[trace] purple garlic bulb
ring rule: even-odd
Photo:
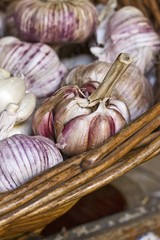
[[[90,35],[92,35],[96,27],[98,20],[97,14],[97,10],[91,2],[87,0],[63,0],[59,1],[49,0],[22,0],[15,3],[13,11],[13,15],[17,29],[21,38],[28,41],[38,41],[48,43],[53,43],[76,42],[82,42],[86,40]]]
[[[115,134],[123,128],[130,121],[130,117],[128,109],[125,103],[114,98],[105,98],[92,107],[88,107],[87,104],[88,103],[87,96],[91,94],[94,90],[94,83],[92,89],[90,85],[85,84],[81,89],[76,86],[67,86],[62,88],[58,91],[50,98],[46,101],[41,106],[37,111],[33,119],[33,129],[34,133],[45,136],[54,140],[57,146],[62,152],[68,156],[72,156],[83,152],[100,145],[107,139]],[[90,90],[88,92],[88,85]]]

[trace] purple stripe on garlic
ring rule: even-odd
[[[86,0],[77,0],[79,1],[71,0],[52,1],[48,0],[45,1],[41,0],[22,0],[14,3],[13,15],[17,29],[21,38],[28,41],[38,41],[47,43],[78,42],[82,42],[86,40],[94,31],[98,21],[96,9],[92,3]]]
[[[39,43],[31,44],[33,43],[21,42],[20,40],[13,37],[6,37],[1,39],[0,40],[0,66],[6,69],[16,76],[22,74],[25,76],[25,81],[28,89],[35,94],[38,98],[45,97],[54,92],[59,88],[63,77],[66,74],[67,70],[64,64],[60,62],[59,58],[54,50],[50,47],[44,44]]]
[[[15,135],[0,141],[0,192],[4,192],[15,189],[34,177],[54,166],[60,163],[64,160],[63,159],[61,154],[52,141],[44,137],[40,136],[26,136],[21,134],[19,135]]]
[[[142,12],[138,9],[132,6],[126,6],[114,12],[109,21],[103,22],[98,26],[99,30],[97,29],[96,33],[98,34],[96,38],[97,38],[97,45],[90,48],[91,52],[96,56],[97,56],[100,61],[104,61],[112,63],[117,55],[121,52],[127,52],[133,59],[133,63],[140,68],[143,73],[149,72],[155,63],[155,57],[157,53],[160,49],[160,36],[156,32],[148,18],[144,16]],[[103,38],[100,43],[98,42],[99,36],[105,28],[105,34]],[[98,44],[102,44],[103,42],[104,46],[99,46]],[[104,23],[106,24],[104,27]]]

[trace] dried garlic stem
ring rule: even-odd
[[[131,64],[132,60],[128,54],[126,53],[120,53],[104,78],[104,79],[97,89],[88,97],[89,103],[88,107],[90,106],[94,106],[99,100],[105,98],[105,97],[110,95],[114,86],[119,79],[129,66]]]

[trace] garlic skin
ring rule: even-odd
[[[100,25],[96,31],[97,33],[96,39],[98,43],[97,46],[91,46],[90,50],[92,54],[94,54],[100,61],[104,61],[112,63],[117,55],[121,52],[127,52],[133,59],[133,63],[144,73],[149,72],[155,63],[155,57],[160,49],[160,36],[155,31],[151,23],[148,18],[144,16],[142,12],[138,9],[132,6],[126,6],[116,11],[108,21],[106,21],[106,25],[104,27],[105,19],[102,23],[103,26]],[[104,32],[105,27],[105,34],[103,38],[100,36],[102,28]],[[98,42],[99,37],[102,42]],[[99,46],[99,44],[103,44],[105,46]]]
[[[96,9],[92,3],[87,0],[78,0],[80,1],[70,0],[53,1],[47,0],[22,0],[17,2],[16,1],[13,11],[13,15],[17,29],[19,33],[20,38],[28,41],[50,43],[78,42],[82,42],[86,40],[89,36],[93,34],[98,21],[97,17],[97,13]]]
[[[0,140],[5,138],[9,135],[11,130],[13,129],[14,125],[24,122],[31,116],[36,106],[36,98],[34,94],[30,92],[27,91],[24,78],[22,77],[12,77],[9,72],[4,69],[0,69]]]
[[[63,161],[62,155],[56,147],[53,141],[41,136],[26,136],[22,134],[17,134],[15,135],[0,141],[0,152],[1,156],[0,167],[0,192],[5,192],[13,190],[20,186],[31,179],[36,176],[59,163]]]
[[[115,96],[118,100],[124,101],[127,106],[130,112],[131,120],[134,120],[148,110],[154,103],[154,99],[152,86],[139,69],[135,65],[131,64],[116,84],[111,94],[111,98]],[[90,64],[78,66],[72,69],[67,75],[64,79],[62,83],[63,86],[68,85],[74,84],[80,86],[81,88],[89,82],[94,88],[98,88],[98,83],[102,82],[104,77],[109,70],[111,64],[105,62],[99,61]]]
[[[45,135],[55,141],[56,145],[61,151],[63,153],[68,156],[72,156],[83,152],[92,148],[100,145],[107,139],[118,132],[130,121],[130,117],[128,109],[126,104],[114,98],[106,98],[99,101],[99,103],[94,106],[90,107],[84,107],[88,102],[88,96],[91,93],[85,94],[80,90],[82,89],[72,85],[73,86],[67,86],[62,88],[58,91],[50,98],[43,103],[40,108],[38,108],[33,118],[33,130],[34,134]],[[85,92],[87,93],[87,86]]]
[[[11,72],[14,76],[20,75],[20,74],[25,76],[25,80],[28,90],[35,94],[37,98],[46,97],[57,90],[60,86],[63,76],[67,73],[67,69],[64,64],[60,61],[58,56],[54,50],[50,47],[44,44],[40,43],[29,43],[21,41],[15,37],[5,37],[0,39],[0,66],[6,69]]]

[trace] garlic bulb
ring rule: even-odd
[[[153,89],[151,85],[139,69],[135,65],[131,64],[118,81],[115,85],[111,94],[111,96],[116,96],[120,100],[126,103],[130,112],[131,120],[135,119],[148,110],[154,103]],[[81,87],[85,85],[89,82],[95,89],[99,86],[94,82],[100,83],[106,74],[109,70],[111,64],[104,62],[98,61],[90,64],[78,66],[72,69],[64,79],[61,85],[69,85],[73,84],[77,85]]]
[[[46,136],[53,139],[56,143],[57,147],[65,154],[69,156],[75,155],[82,152],[95,147],[103,143],[107,139],[122,129],[130,120],[129,112],[126,104],[114,97],[108,96],[115,81],[118,81],[119,77],[124,71],[126,65],[130,64],[130,59],[124,55],[121,62],[119,57],[112,66],[104,79],[97,89],[93,91],[93,90],[89,85],[81,88],[75,85],[64,86],[42,104],[33,117],[33,129],[34,133]]]
[[[26,77],[25,78],[26,84],[28,89],[35,94],[38,98],[45,97],[57,90],[60,86],[62,79],[67,70],[64,64],[60,62],[59,58],[54,50],[50,47],[44,44],[40,43],[36,43],[34,44],[20,41],[20,40],[14,37],[5,37],[0,39],[0,66],[6,69],[11,72],[15,76],[22,74]]]
[[[0,152],[1,156],[0,167],[0,192],[4,192],[15,189],[34,177],[45,171],[50,168],[63,161],[61,154],[55,145],[53,141],[41,136],[27,136],[18,134],[0,141]]]
[[[87,0],[81,0],[77,1],[73,0],[60,0],[62,1],[54,0],[21,0],[16,3],[13,12],[13,16],[15,20],[15,24],[19,33],[21,38],[28,41],[38,41],[47,43],[78,42],[82,42],[86,40],[94,31],[97,24],[97,13],[96,9],[92,3]]]
[[[105,46],[91,46],[90,51],[96,56],[97,56],[100,61],[104,61],[112,63],[117,55],[121,52],[127,52],[133,59],[133,63],[140,68],[143,73],[148,73],[155,63],[155,57],[157,53],[160,49],[160,37],[155,31],[151,23],[148,18],[144,16],[142,12],[138,9],[134,7],[130,6],[126,6],[116,11],[109,20],[106,22],[104,40],[98,36],[101,34],[101,28],[104,29],[104,22],[102,22],[103,26],[99,25],[100,31],[97,30],[97,43]],[[100,43],[98,41],[99,37],[101,39]]]
[[[33,129],[34,133],[45,136],[52,139],[56,142],[56,146],[65,154],[69,156],[75,155],[92,148],[97,146],[103,143],[107,139],[122,129],[129,121],[129,112],[127,106],[123,102],[116,99],[106,98],[99,102],[98,106],[90,107],[83,107],[83,104],[87,104],[87,98],[83,94],[79,88],[69,86],[69,88],[63,87],[63,96],[60,100],[56,102],[55,107],[52,103],[53,96],[47,101],[38,109],[33,121]],[[46,104],[50,106],[51,110],[44,114],[43,110],[46,109]],[[56,94],[60,92],[58,91],[54,96],[56,99]],[[42,109],[42,113],[39,113]]]
[[[17,124],[23,122],[29,118],[32,114],[36,106],[36,98],[34,94],[30,92],[27,91],[24,78],[20,77],[14,77],[10,76],[10,73],[4,69],[0,69],[0,139],[2,139],[8,136],[9,132],[11,131],[15,124]]]

